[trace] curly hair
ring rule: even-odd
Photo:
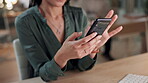
[[[36,5],[40,6],[40,5],[42,1],[43,0],[30,0],[29,3],[29,8]],[[65,5],[69,5],[69,1],[71,0],[67,0],[65,4]]]

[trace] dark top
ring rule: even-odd
[[[76,69],[80,69],[78,70],[83,71],[91,69],[96,61],[96,57],[95,59],[91,59],[89,56],[87,56],[81,59],[75,59],[68,61],[68,62],[64,69],[61,69],[56,63],[53,58],[62,45],[58,40],[50,28],[51,27],[47,25],[46,20],[41,14],[38,9],[38,6],[35,6],[30,8],[16,18],[15,23],[18,35],[22,46],[26,54],[26,56],[28,60],[34,69],[34,76],[39,76],[45,81],[56,80],[58,76],[62,76],[65,74],[62,72],[69,70]],[[67,5],[66,4],[63,8],[64,14],[64,19],[65,27],[64,25],[65,31],[64,40],[74,32],[80,32],[82,31],[83,33],[87,25],[87,18],[81,8],[72,7]],[[84,33],[82,36],[76,39],[84,38],[82,37],[84,37]]]

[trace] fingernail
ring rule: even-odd
[[[97,36],[100,38],[103,36],[101,35]]]
[[[78,32],[78,34],[82,34],[82,30],[81,32]]]
[[[114,12],[113,8],[112,10],[109,11]]]
[[[97,32],[92,33],[95,35],[97,35]]]
[[[118,17],[117,13],[115,16],[116,17]]]
[[[122,28],[123,28],[123,26],[119,26]]]

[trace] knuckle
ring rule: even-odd
[[[79,56],[79,54],[80,56],[79,51],[75,50],[76,55]]]
[[[95,42],[99,39],[96,38],[91,41],[94,42]]]
[[[96,39],[95,42],[97,42],[101,39]]]
[[[87,52],[89,55],[91,53],[90,49],[88,49]]]
[[[93,41],[89,42],[88,41],[87,46],[89,46],[93,45]]]
[[[88,45],[89,47],[93,45],[91,44],[94,42],[91,42],[87,43],[87,47]]]
[[[93,38],[94,36],[93,32],[90,36],[90,38]]]
[[[83,57],[84,56],[79,56],[79,59],[82,59]]]
[[[71,35],[76,36],[77,36],[77,32],[75,32]]]
[[[93,38],[94,36],[95,35],[91,35],[90,38]]]
[[[101,39],[102,36],[97,36],[97,39]]]
[[[87,40],[85,39],[83,40],[81,41],[83,42],[87,42]]]
[[[72,49],[76,49],[78,47],[76,45],[72,44],[71,47]]]
[[[75,36],[78,36],[78,32],[75,32]]]
[[[98,42],[100,39],[100,38],[98,38],[94,40],[96,41],[94,42]]]
[[[81,59],[82,58],[81,54],[79,54],[77,55],[78,59]]]
[[[77,35],[77,32],[72,33],[75,35]]]

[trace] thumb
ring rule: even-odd
[[[82,34],[82,32],[75,32],[67,38],[66,41],[72,41],[77,38],[81,36]]]

